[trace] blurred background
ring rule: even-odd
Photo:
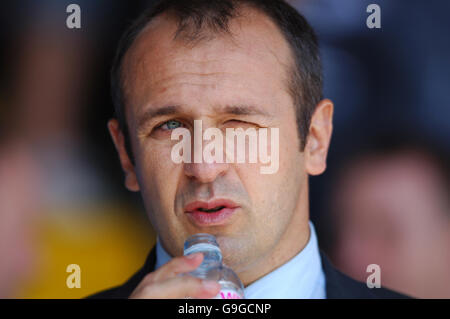
[[[127,192],[123,186],[122,172],[106,127],[107,120],[113,115],[109,89],[109,68],[121,32],[151,1],[21,0],[3,2],[0,14],[0,169],[0,298],[79,298],[123,282],[142,265],[155,240],[155,235],[145,215],[139,195]],[[324,68],[325,96],[335,102],[334,130],[326,174],[311,179],[311,218],[317,229],[321,248],[341,271],[361,281],[367,281],[366,266],[373,263],[381,266],[381,285],[420,298],[450,298],[450,206],[449,197],[450,103],[450,19],[450,2],[438,0],[376,0],[299,0],[290,2],[304,14],[318,34]],[[371,2],[381,6],[381,29],[370,29],[366,27],[367,7]],[[81,29],[68,29],[66,8],[71,2],[81,6]],[[66,266],[74,263],[81,266],[81,289],[68,289]]]

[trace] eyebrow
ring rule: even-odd
[[[218,108],[220,113],[236,115],[257,115],[269,117],[271,115],[265,111],[262,110],[252,105],[228,105],[222,108]]]
[[[215,107],[213,110],[220,114],[241,115],[249,115],[247,116],[256,115],[268,117],[272,117],[272,115],[252,105],[246,105],[243,104],[239,105],[227,105],[223,107]],[[142,127],[149,121],[152,119],[163,116],[170,115],[178,114],[182,113],[182,107],[178,105],[169,105],[154,109],[150,109],[144,112],[140,119],[138,123],[138,127]]]

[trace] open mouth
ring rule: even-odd
[[[198,208],[198,211],[204,212],[208,213],[217,212],[222,209],[227,208],[224,206],[218,206],[218,207],[210,209],[200,208]]]
[[[224,209],[231,209],[236,208],[239,206],[237,204],[230,200],[222,199],[218,199],[209,202],[197,201],[192,202],[185,206],[184,211],[187,213],[195,212],[212,213],[217,212]]]
[[[226,223],[239,207],[237,204],[232,201],[223,199],[219,199],[208,202],[196,201],[189,204],[185,206],[184,210],[188,217],[193,222],[198,226],[209,226],[222,224]]]

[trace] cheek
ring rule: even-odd
[[[235,164],[235,168],[239,176],[241,182],[246,190],[251,201],[253,207],[256,208],[260,207],[262,203],[263,203],[267,200],[266,193],[269,187],[270,183],[271,175],[265,175],[260,173],[260,168],[261,164],[251,164],[248,163],[244,164]]]
[[[137,173],[142,196],[146,207],[153,209],[149,211],[172,211],[177,185],[177,178],[181,165],[173,163],[170,156],[172,147],[168,144],[149,143],[145,145],[140,153],[139,167]]]
[[[268,175],[267,183],[271,183],[275,187],[276,186],[278,190],[288,196],[293,198],[293,195],[305,178],[306,173],[304,165],[304,156],[300,149],[299,141],[297,135],[296,127],[293,126],[288,128],[279,129],[279,141],[278,145],[279,151],[279,168],[277,172],[271,175]],[[273,148],[272,144],[270,148]]]
[[[288,212],[293,210],[297,199],[293,194],[299,193],[304,180],[306,178],[303,166],[304,160],[297,144],[293,145],[289,142],[293,140],[291,135],[285,134],[280,129],[279,148],[279,164],[278,171],[272,174],[262,174],[260,169],[271,165],[270,163],[244,164],[236,164],[236,169],[240,178],[250,197],[253,205],[254,213],[259,219],[263,216],[267,217],[268,222],[273,222],[272,218],[278,218],[281,210]],[[269,142],[268,147],[268,155],[274,148]]]

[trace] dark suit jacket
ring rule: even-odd
[[[323,252],[321,252],[322,265],[326,280],[326,292],[327,298],[363,298],[367,299],[378,298],[410,298],[396,292],[383,288],[368,288],[366,284],[354,280],[337,270],[330,262]],[[146,274],[153,271],[156,263],[156,249],[153,248],[146,260],[144,266],[127,281],[123,285],[106,290],[87,297],[90,299],[128,298]]]

